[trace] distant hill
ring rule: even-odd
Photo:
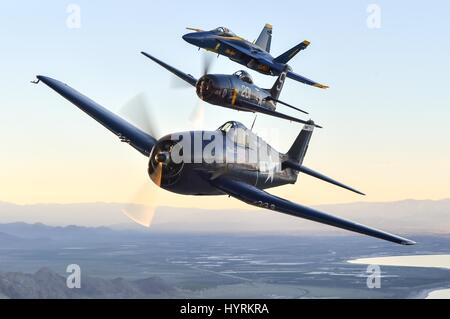
[[[0,224],[0,239],[2,234],[11,235],[16,239],[47,239],[54,238],[63,239],[67,238],[70,239],[74,237],[81,239],[87,239],[93,236],[106,238],[114,235],[113,230],[106,227],[91,227],[70,225],[68,226],[51,226],[40,223],[31,224],[23,222]]]
[[[174,294],[175,289],[167,284],[159,278],[154,277],[136,280],[126,280],[122,278],[107,279],[92,277],[87,277],[83,278],[80,289],[68,289],[66,285],[66,278],[54,272],[47,268],[43,268],[33,274],[29,274],[13,272],[9,273],[0,273],[0,298],[25,299],[43,299],[54,298],[58,299],[75,298],[142,298],[169,297]]]
[[[0,223],[12,223],[16,222],[39,223],[61,226],[75,225],[84,226],[108,226],[115,229],[123,229],[162,232],[166,232],[251,233],[334,234],[344,234],[349,233],[334,228],[267,210],[211,210],[191,208],[180,208],[162,207],[158,208],[152,228],[148,230],[132,223],[129,219],[122,214],[121,209],[126,205],[117,203],[52,204],[24,205],[17,205],[0,202]],[[443,200],[409,200],[380,203],[368,203],[364,202],[344,204],[317,206],[321,210],[368,225],[390,231],[406,234],[410,233],[423,234],[450,234],[450,199]],[[53,233],[60,231],[62,236],[69,234],[76,226],[53,229]],[[46,225],[38,224],[29,229],[29,236],[35,237],[35,232],[43,229]],[[106,237],[109,230],[99,228]],[[0,232],[13,233],[0,227]],[[89,235],[89,230],[77,229],[77,231],[84,231]],[[7,227],[14,228],[14,224]]]

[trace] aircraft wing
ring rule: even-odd
[[[38,75],[37,78],[79,108],[116,135],[120,137],[121,140],[127,142],[144,155],[149,156],[153,147],[156,142],[155,138],[134,126],[119,116],[108,110],[69,86],[59,81],[46,76]]]
[[[218,189],[227,194],[250,205],[270,209],[275,211],[310,220],[351,231],[404,245],[412,245],[416,243],[405,238],[372,228],[347,220],[327,214],[318,210],[303,206],[281,198],[270,194],[247,183],[222,176],[209,180],[211,184]]]
[[[217,40],[223,45],[230,47],[232,49],[241,53],[249,56],[255,59],[261,58],[260,57],[258,54],[254,53],[250,50],[243,47],[239,46],[235,44],[231,41],[226,38],[218,38]]]
[[[291,71],[289,71],[286,76],[292,79],[303,83],[309,85],[323,89],[326,89],[330,87],[319,83],[302,76]]]
[[[142,54],[160,65],[177,76],[191,85],[195,87],[197,82],[197,79],[192,76],[193,75],[187,74],[171,66],[156,58],[145,52],[141,52],[141,54]]]
[[[280,118],[300,123],[304,124],[308,124],[308,122],[282,113],[265,108],[257,104],[244,100],[239,100],[237,103],[248,111],[261,113]],[[322,127],[318,125],[314,125],[317,126],[315,127],[322,128]]]

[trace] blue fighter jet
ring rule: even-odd
[[[225,27],[221,27],[208,31],[192,28],[186,28],[194,32],[183,35],[183,39],[189,43],[203,49],[225,56],[234,61],[260,73],[274,76],[278,76],[288,67],[287,77],[305,84],[324,89],[329,87],[314,81],[293,72],[287,64],[295,55],[309,46],[310,42],[305,40],[284,53],[275,58],[270,53],[272,33],[272,25],[266,24],[258,38],[252,43],[237,35]]]

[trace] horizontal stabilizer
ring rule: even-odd
[[[290,70],[287,74],[287,77],[305,84],[309,85],[323,89],[326,89],[330,87],[319,83],[302,76],[291,71]]]
[[[278,63],[287,64],[295,55],[301,51],[306,49],[309,46],[310,42],[306,40],[304,40],[304,41],[287,51],[276,58],[273,60]]]
[[[276,103],[278,103],[284,105],[288,107],[296,110],[301,112],[305,114],[309,114],[309,113],[303,110],[293,106],[287,103],[282,101],[269,96],[267,99],[274,101]]]
[[[265,114],[284,119],[304,124],[308,124],[311,122],[309,121],[305,121],[285,114],[268,109],[260,106],[260,105],[252,103],[248,101],[244,100],[240,101],[239,100],[239,105],[246,109],[248,111],[252,112],[256,112]],[[322,127],[316,124],[313,125],[318,128],[322,128]]]
[[[320,173],[315,171],[300,164],[294,162],[290,160],[286,160],[288,161],[283,162],[283,168],[290,168],[292,169],[303,173],[319,179],[332,184],[338,186],[356,193],[361,195],[365,195],[365,194],[355,189],[337,181]]]

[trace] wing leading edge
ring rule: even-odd
[[[405,238],[347,220],[327,214],[311,208],[300,205],[270,194],[246,183],[221,176],[210,181],[213,186],[227,194],[248,204],[259,207],[270,209],[279,212],[302,218],[355,232],[385,240],[399,244],[406,245],[413,245],[415,242]]]
[[[172,73],[177,76],[191,85],[195,87],[197,82],[197,79],[192,76],[193,75],[187,74],[169,65],[158,59],[147,53],[142,51],[141,54],[152,60]]]
[[[122,141],[126,141],[138,151],[147,156],[149,155],[153,147],[156,142],[155,138],[139,129],[120,117],[82,94],[64,83],[46,76],[38,75],[37,78],[79,108],[116,135],[119,136]]]

